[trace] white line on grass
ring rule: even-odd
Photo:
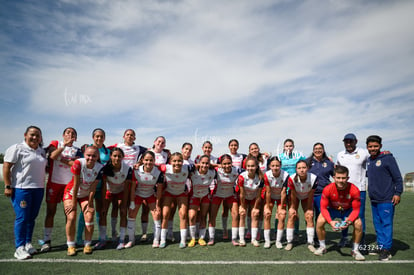
[[[303,265],[314,264],[382,264],[410,264],[414,263],[414,260],[402,260],[380,261],[311,261],[173,261],[175,260],[167,261],[145,260],[103,260],[91,259],[87,260],[77,259],[32,259],[23,261],[15,259],[0,259],[0,262],[16,262],[39,263],[85,263],[89,264],[93,263],[100,264],[159,264],[182,265],[198,265],[202,264],[213,265],[231,265],[235,264],[240,265],[251,265],[255,264],[268,265],[288,265],[299,264]]]

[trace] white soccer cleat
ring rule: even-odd
[[[364,261],[365,259],[365,257],[361,254],[359,250],[353,250],[351,253],[353,257],[356,261]]]
[[[293,244],[292,243],[288,243],[285,248],[285,250],[289,251],[293,249]]]
[[[280,249],[284,248],[283,247],[282,243],[277,241],[275,244],[276,248]]]
[[[324,247],[319,247],[319,248],[315,250],[314,255],[321,256],[326,253],[327,253],[327,249]]]

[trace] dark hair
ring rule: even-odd
[[[146,151],[142,154],[141,159],[143,159],[147,154],[151,155],[155,160],[155,156],[154,152],[153,152],[149,150]]]
[[[95,133],[95,132],[100,131],[103,133],[104,137],[106,137],[106,135],[105,131],[101,128],[95,128],[92,133],[92,137],[94,137]]]
[[[132,129],[126,129],[124,132],[124,136],[128,131],[132,131],[135,137],[136,135],[136,134],[134,130]]]
[[[109,160],[106,164],[103,169],[104,174],[110,177],[113,177],[115,174],[113,170],[114,168],[114,166],[112,162],[112,159],[109,159]],[[114,152],[120,152],[123,158],[125,155],[122,149],[118,147],[115,147],[110,150],[110,153],[111,157]]]
[[[171,153],[170,160],[174,157],[177,156],[181,158],[181,160],[183,160],[183,156],[182,153],[178,152],[174,152],[172,155]]]
[[[205,154],[203,155],[201,155],[198,159],[198,163],[200,163],[202,158],[207,158],[208,160],[209,165],[210,163],[210,156],[209,156]]]
[[[282,161],[278,156],[275,156],[271,157],[269,160],[268,158],[267,164],[267,168],[269,171],[270,167],[271,162],[275,161],[275,160],[279,162],[280,164],[281,165],[282,165]]]
[[[75,128],[71,127],[68,127],[64,129],[63,134],[65,134],[65,132],[69,129],[73,130],[74,131],[76,136],[77,136],[77,132]]]
[[[213,144],[209,141],[204,141],[202,146],[203,148],[205,144],[210,144],[212,148],[213,146]]]
[[[309,166],[308,163],[304,160],[299,160],[296,164],[296,170],[297,168],[299,163],[304,163],[309,170]],[[296,182],[298,181],[298,177],[299,177],[297,173],[296,172],[294,179],[295,183]]]
[[[375,142],[381,144],[382,144],[382,138],[380,136],[376,135],[372,135],[368,137],[367,136],[366,142],[367,146],[369,142]]]
[[[260,180],[263,180],[263,173],[260,168],[258,159],[256,157],[252,156],[247,156],[246,161],[245,159],[246,167],[247,169],[247,162],[251,160],[255,162],[256,166],[256,169],[255,174],[257,174]]]
[[[294,141],[291,139],[289,138],[285,140],[283,144],[285,145],[287,142],[291,142],[294,147]]]
[[[232,142],[236,142],[239,147],[239,143],[237,139],[231,139],[228,144],[229,147]]]
[[[224,159],[230,159],[232,163],[232,157],[228,154],[223,154],[223,155],[219,157],[219,161],[217,162],[222,163]]]
[[[339,173],[341,174],[346,173],[348,177],[349,174],[349,171],[347,167],[341,165],[337,165],[334,169],[333,175],[335,176],[338,172]]]
[[[309,168],[309,165],[308,164],[305,160],[301,159],[303,160],[299,160],[296,164],[296,168],[297,168],[299,163],[305,163],[306,167]]]
[[[25,132],[24,134],[26,135],[30,129],[35,129],[39,131],[40,133],[40,138],[39,147],[43,148],[41,147],[43,147],[43,141],[42,132],[40,128],[36,126],[30,125],[32,126],[27,127]]]
[[[263,155],[260,151],[260,148],[258,144],[254,142],[249,145],[249,150],[250,152],[250,148],[252,145],[256,145],[257,146],[259,150],[257,158],[259,162],[263,162],[264,160]],[[250,153],[249,152],[248,156],[252,155]]]
[[[163,138],[165,142],[166,140],[164,136],[157,136],[155,140],[154,139],[154,143],[157,139],[162,138]],[[153,150],[155,147],[155,145],[153,145],[152,148]]]
[[[182,145],[182,149],[186,146],[188,145],[192,147],[190,148],[193,148],[192,144],[188,142],[186,142]]]
[[[316,148],[314,147],[319,145],[322,146],[323,151],[322,160],[327,159],[328,157],[326,153],[325,148],[323,144],[324,143],[318,142],[313,145],[313,149]],[[309,158],[308,159],[308,167],[311,167],[314,161],[314,155],[313,150]]]

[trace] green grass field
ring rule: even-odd
[[[263,249],[263,239],[259,249],[249,244],[245,247],[233,247],[230,242],[221,242],[221,218],[218,216],[216,237],[217,243],[211,247],[203,247],[197,246],[193,248],[179,249],[177,243],[171,244],[164,249],[153,249],[150,242],[143,244],[138,244],[130,249],[118,251],[113,247],[100,251],[96,251],[91,255],[84,255],[79,247],[77,256],[73,257],[66,256],[65,222],[62,205],[59,206],[55,221],[55,228],[53,234],[53,250],[48,253],[36,254],[32,260],[20,261],[15,260],[13,256],[14,250],[13,222],[14,216],[10,201],[4,195],[0,195],[0,227],[2,231],[0,235],[0,270],[2,274],[42,274],[47,273],[58,274],[71,273],[78,274],[105,273],[140,274],[165,273],[176,274],[213,274],[258,274],[283,273],[314,274],[324,272],[333,272],[339,274],[374,273],[381,274],[391,273],[398,274],[412,274],[414,267],[414,250],[410,248],[414,243],[414,227],[410,219],[414,205],[414,192],[404,192],[402,202],[397,208],[394,223],[394,237],[393,258],[387,263],[377,261],[377,256],[366,256],[366,262],[355,262],[350,254],[351,248],[345,248],[339,249],[336,245],[340,239],[340,234],[328,230],[327,239],[328,253],[321,257],[315,256],[308,251],[305,244],[305,222],[301,220],[301,237],[292,251],[278,250],[273,246],[269,249]],[[43,237],[43,223],[45,215],[45,204],[43,204],[35,229],[33,240],[35,247],[39,248],[37,241]],[[367,204],[367,241],[371,244],[375,242],[375,233],[373,229],[370,207]],[[179,240],[178,222],[176,214],[175,238]],[[140,237],[140,223],[137,221],[137,236]],[[97,239],[97,227],[95,227],[94,239]]]

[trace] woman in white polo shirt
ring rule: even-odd
[[[29,126],[24,133],[24,142],[13,145],[7,149],[4,159],[3,171],[5,187],[5,196],[10,197],[16,216],[14,225],[14,229],[16,250],[14,255],[17,259],[22,260],[27,259],[37,252],[32,245],[32,236],[36,218],[39,212],[44,193],[45,177],[45,169],[47,161],[45,156],[45,152],[42,147],[42,134],[40,128],[33,126]]]

